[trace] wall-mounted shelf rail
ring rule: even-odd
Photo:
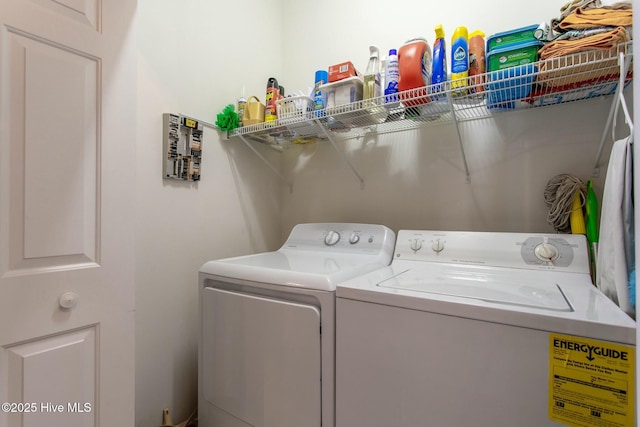
[[[324,140],[329,140],[339,152],[333,138],[347,139],[356,138],[371,133],[382,134],[409,130],[447,123],[452,124],[456,129],[467,181],[470,179],[459,123],[489,118],[495,115],[520,110],[539,108],[616,94],[621,83],[626,86],[632,80],[632,42],[626,42],[611,50],[582,52],[483,74],[470,78],[466,89],[452,88],[449,82],[439,85],[433,85],[398,93],[393,99],[383,96],[376,98],[328,108],[319,116],[312,111],[302,111],[274,122],[264,123],[234,129],[228,133],[228,138],[241,137],[244,141],[256,140],[278,150],[283,150],[294,145]],[[364,180],[342,152],[343,157],[363,186]],[[626,67],[622,66],[620,58],[626,58]]]

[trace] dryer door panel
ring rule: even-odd
[[[288,427],[321,426],[321,381],[320,311],[315,306],[212,288],[204,288],[202,296],[202,377],[204,398],[212,404],[240,420],[257,427]]]

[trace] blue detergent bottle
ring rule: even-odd
[[[320,88],[324,84],[328,83],[328,72],[325,70],[317,70],[315,74],[315,84],[313,93],[314,107],[314,117],[322,117],[325,115],[326,99]]]
[[[432,83],[432,93],[442,92],[445,88],[444,82],[447,82],[447,69],[446,52],[445,35],[443,27],[440,23],[435,28],[436,39],[433,47],[431,85]]]

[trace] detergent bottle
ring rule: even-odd
[[[398,52],[399,74],[398,89],[400,92],[400,99],[406,107],[407,106],[427,103],[431,99],[427,96],[427,90],[426,86],[431,84],[431,76],[432,64],[431,49],[426,39],[420,37],[409,40],[401,46]]]
[[[469,37],[469,75],[470,93],[480,93],[484,91],[484,87],[483,74],[485,73],[486,67],[485,40],[484,41],[485,34],[480,30],[476,30],[471,33]]]
[[[385,74],[386,80],[384,93],[385,97],[385,103],[393,103],[397,101],[397,96],[395,95],[398,91],[398,87],[399,69],[397,51],[396,49],[390,49],[388,57],[386,61],[386,69]]]
[[[466,27],[462,26],[456,28],[452,37],[451,56],[451,87],[454,94],[463,95],[467,93],[468,78],[469,72],[468,39],[468,31]]]
[[[440,92],[444,90],[444,83],[447,79],[447,70],[446,51],[445,36],[443,26],[440,24],[435,27],[436,40],[433,47],[432,64],[431,84],[435,86],[432,87],[432,92]]]

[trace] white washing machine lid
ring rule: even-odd
[[[434,268],[420,267],[406,270],[386,280],[381,281],[377,286],[384,288],[401,289],[423,293],[474,299],[495,304],[511,305],[515,307],[531,307],[543,310],[571,312],[573,308],[564,294],[560,285],[552,280],[538,280],[534,277],[523,275],[516,280],[512,277],[501,274],[492,270],[462,269],[458,266],[454,268],[442,267],[441,271],[434,275]]]
[[[446,264],[428,264],[417,262],[396,260],[392,265],[339,284],[336,291],[337,297],[363,301],[516,326],[635,344],[635,322],[592,284],[589,275],[581,274]]]
[[[211,261],[204,264],[200,269],[200,273],[225,278],[230,278],[255,282],[327,291],[335,291],[337,284],[355,277],[372,271],[388,264],[388,260],[381,257],[369,255],[319,252],[311,251],[290,251],[281,249],[277,251]]]

